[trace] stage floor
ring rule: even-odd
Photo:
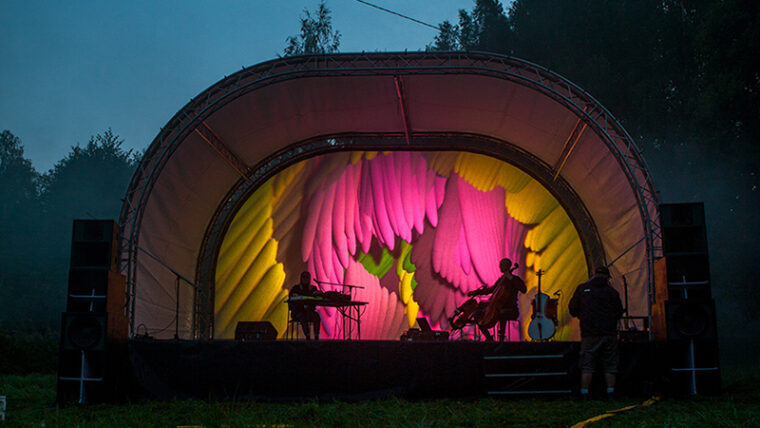
[[[566,396],[577,389],[579,342],[484,342],[462,341],[428,342],[384,341],[274,341],[242,342],[230,340],[195,341],[134,339],[129,341],[129,398],[133,400],[148,399],[254,400],[277,401],[318,399],[360,400],[394,396],[410,399],[448,398],[467,399],[492,395],[503,396],[526,395],[519,391],[532,391],[538,394]],[[662,370],[657,343],[634,344],[622,343],[620,349],[619,392],[633,395],[648,394],[653,381]],[[501,394],[495,392],[508,390],[518,391]],[[538,376],[530,373],[553,373]]]

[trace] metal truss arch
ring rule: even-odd
[[[123,241],[121,270],[127,275],[127,305],[134,334],[134,313],[136,293],[136,274],[141,223],[146,205],[156,182],[166,164],[183,141],[210,116],[231,102],[248,93],[274,84],[304,77],[446,75],[476,75],[508,80],[536,91],[564,106],[598,134],[625,174],[636,198],[645,236],[649,298],[651,304],[654,297],[653,261],[660,255],[660,234],[658,220],[658,201],[651,175],[639,149],[617,120],[595,99],[570,81],[544,67],[512,57],[480,52],[419,52],[407,53],[339,54],[280,58],[245,68],[223,79],[192,99],[161,130],[146,152],[128,188],[120,216]],[[255,176],[256,170],[248,170],[248,177]],[[412,127],[411,138],[419,136]]]

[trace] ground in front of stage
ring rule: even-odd
[[[56,382],[54,374],[32,374],[28,375],[0,375],[0,394],[7,397],[6,419],[8,426],[178,426],[183,425],[245,427],[278,427],[335,426],[349,427],[370,426],[418,426],[423,427],[496,426],[500,425],[542,427],[569,426],[610,410],[642,403],[642,398],[625,398],[608,402],[600,401],[580,402],[565,398],[556,398],[548,400],[522,399],[503,400],[490,398],[474,400],[407,400],[394,398],[357,402],[330,401],[326,402],[307,401],[294,403],[228,402],[187,400],[181,401],[134,403],[80,407],[75,406],[59,409],[54,407]],[[664,398],[652,406],[640,407],[604,420],[603,426],[634,426],[645,420],[649,426],[760,426],[760,370],[755,366],[723,367],[723,392],[715,396],[686,399]]]

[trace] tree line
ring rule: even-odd
[[[429,50],[466,50],[494,52],[519,57],[547,67],[587,90],[620,119],[636,139],[663,142],[676,137],[711,144],[721,141],[760,137],[760,3],[742,0],[574,0],[570,1],[514,0],[506,12],[498,0],[476,0],[472,11],[459,10],[458,23],[442,22]]]
[[[83,146],[77,145],[49,171],[40,173],[34,169],[30,160],[24,157],[24,149],[21,140],[6,129],[0,135],[0,326],[23,330],[36,329],[55,330],[60,322],[60,315],[65,307],[72,225],[74,219],[117,219],[121,208],[121,201],[138,162],[137,153],[122,148],[123,141],[109,129],[94,136]]]

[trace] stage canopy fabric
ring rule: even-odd
[[[521,265],[518,271],[530,288],[520,299],[521,321],[513,325],[512,340],[523,338],[530,318],[530,300],[537,290],[539,269],[546,272],[541,281],[545,292],[559,294],[558,339],[578,339],[578,329],[565,310],[573,290],[597,265],[610,264],[614,284],[623,296],[622,274],[627,278],[631,316],[648,316],[652,280],[652,260],[657,246],[657,201],[648,171],[633,142],[610,114],[585,92],[541,67],[512,58],[481,54],[450,53],[366,54],[286,58],[250,67],[226,78],[192,100],[167,125],[149,148],[128,190],[121,219],[132,333],[172,338],[178,309],[180,337],[232,337],[237,321],[271,320],[282,337],[287,323],[286,293],[305,269],[328,289],[340,290],[339,284],[361,285],[353,298],[368,302],[362,317],[362,339],[395,339],[421,316],[444,330],[454,309],[470,290],[493,283],[498,276],[498,259],[508,256]],[[324,335],[337,339],[342,330],[333,309],[320,310]]]

